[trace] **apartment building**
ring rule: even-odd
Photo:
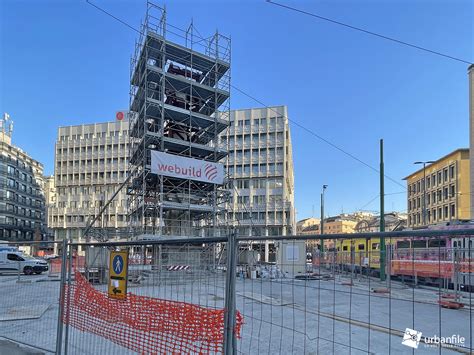
[[[385,231],[400,231],[406,228],[407,224],[407,213],[391,212],[384,214],[384,221]],[[360,219],[354,229],[355,233],[380,232],[380,216],[370,216],[372,217]]]
[[[343,215],[328,217],[324,219],[324,230],[321,232],[324,234],[334,234],[351,233],[355,233],[354,229],[357,224],[357,220],[351,217],[347,217]]]
[[[309,217],[311,218],[306,218],[297,222],[296,227],[296,234],[298,235],[319,234],[319,231],[320,219],[318,218]],[[313,231],[317,230],[317,233]]]
[[[104,205],[118,189],[127,176],[128,166],[128,121],[120,121],[59,127],[55,151],[55,169],[54,180],[56,192],[56,197],[49,209],[49,227],[53,230],[55,240],[61,240],[65,238],[75,240],[81,240],[85,229],[94,216],[98,215]],[[124,187],[108,207],[106,211],[94,225],[94,233],[102,233],[93,237],[108,239],[122,235],[127,232],[127,200],[126,191]]]
[[[406,177],[408,194],[407,198],[408,224],[409,227],[420,227],[425,225],[454,220],[465,219],[470,219],[471,215],[470,206],[470,178],[469,149],[465,148],[463,149],[458,149],[428,165],[425,169],[420,169]],[[424,195],[426,196],[425,205],[423,202]],[[426,212],[425,223],[423,216]]]
[[[230,220],[236,225],[239,235],[258,236],[269,236],[296,234],[296,227],[294,205],[294,180],[291,138],[288,117],[287,106],[277,106],[275,107],[247,109],[231,111],[230,119],[231,125],[226,134],[221,137],[228,144],[229,154],[226,160],[227,171],[233,183],[231,200],[228,206]],[[268,261],[275,261],[275,247],[273,242],[267,241],[262,245],[258,245],[263,260]]]
[[[45,213],[45,200],[43,188],[43,165],[18,147],[12,144],[13,123],[8,114],[5,113],[0,121],[0,240],[14,241],[47,240]]]

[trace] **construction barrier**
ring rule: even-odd
[[[100,336],[132,351],[145,354],[184,353],[200,353],[221,352],[223,347],[224,321],[224,309],[211,309],[188,303],[136,295],[132,293],[128,294],[126,300],[116,300],[108,298],[107,293],[96,290],[80,273],[76,272],[74,282],[66,290],[65,307],[68,311],[63,314],[63,322],[79,330]],[[243,319],[241,314],[237,311],[235,332],[239,338]]]

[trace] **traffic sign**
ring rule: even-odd
[[[113,251],[110,253],[109,268],[108,294],[110,298],[119,299],[125,299],[127,293],[128,259],[128,249],[123,251]]]

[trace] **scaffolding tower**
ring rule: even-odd
[[[231,52],[230,39],[218,33],[206,38],[201,36],[192,23],[185,31],[166,23],[166,9],[148,1],[146,17],[142,24],[139,38],[135,45],[135,52],[131,60],[130,83],[130,146],[129,171],[131,175],[127,191],[129,198],[129,220],[135,237],[142,238],[169,236],[217,236],[225,218],[225,204],[229,197],[229,191],[220,185],[188,179],[165,176],[151,173],[151,151],[158,151],[179,156],[217,163],[227,155],[226,143],[221,141],[219,134],[228,128],[230,115],[230,58]]]

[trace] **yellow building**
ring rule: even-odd
[[[296,227],[297,235],[320,234],[319,233],[319,229],[320,219],[311,217],[312,218],[308,218],[298,221]],[[318,232],[314,232],[317,228]]]
[[[466,219],[470,219],[470,176],[469,149],[468,148],[458,149],[449,154],[426,166],[425,170],[422,168],[403,179],[407,181],[407,197],[408,227],[420,227],[420,226],[453,220]],[[426,212],[425,223],[423,216],[423,196],[426,195]],[[426,185],[424,180],[426,175]]]
[[[297,229],[297,235],[302,236],[320,234],[319,230],[320,226],[320,218],[307,218],[297,222],[296,231]],[[306,245],[308,250],[312,250],[314,248],[318,245],[319,241],[312,239],[306,239]]]
[[[324,219],[324,224],[322,232],[324,234],[343,234],[354,233],[357,222],[355,219],[341,216],[336,216],[334,217],[329,217]],[[325,240],[324,244],[326,249],[334,248],[334,240]]]
[[[332,234],[351,233],[355,233],[355,227],[357,224],[357,220],[343,218],[339,216],[334,217],[329,217],[324,220],[324,229],[323,234]]]

